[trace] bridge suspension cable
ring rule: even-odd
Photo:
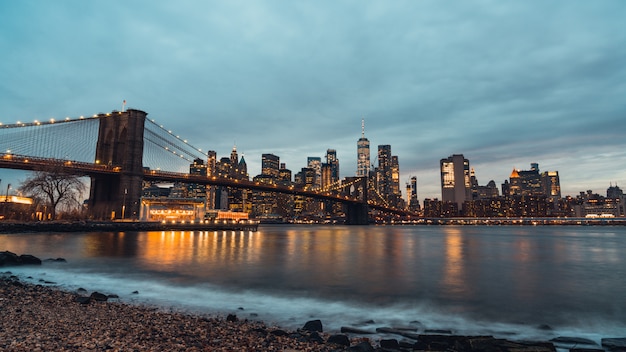
[[[144,155],[143,162],[144,166],[154,169],[177,172],[188,172],[190,164],[196,159],[206,160],[208,156],[199,149],[191,145],[185,140],[174,134],[170,130],[166,130],[162,125],[158,125],[154,120],[146,120],[144,132]]]
[[[95,148],[98,132],[98,120],[94,118],[81,118],[75,119],[53,120],[42,122],[20,123],[5,125],[0,125],[0,152],[46,158],[70,160],[85,162],[93,162],[95,157]]]

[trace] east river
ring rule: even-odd
[[[119,295],[122,301],[203,313],[236,314],[241,318],[261,320],[288,328],[299,328],[308,320],[321,319],[326,331],[338,330],[342,326],[356,326],[367,330],[382,326],[417,326],[421,329],[443,329],[458,334],[485,334],[508,338],[549,338],[557,336],[579,336],[598,341],[603,337],[626,337],[626,226],[351,226],[261,225],[257,232],[230,231],[91,233],[0,234],[0,250],[32,254],[42,259],[64,257],[67,263],[46,262],[40,267],[21,267],[1,268],[3,272],[10,271],[24,280],[72,290],[79,288]]]

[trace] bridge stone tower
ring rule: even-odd
[[[348,204],[345,206],[346,220],[347,225],[369,225],[368,188],[368,177],[358,177],[350,177],[346,178],[347,184],[352,181],[356,181],[349,191],[351,196],[355,196],[360,199],[361,199],[362,203],[354,204]]]
[[[116,112],[98,115],[99,123],[98,140],[96,146],[95,163],[119,169],[119,174],[104,174],[97,176],[92,176],[91,181],[89,207],[91,217],[98,219],[139,219],[143,174],[143,140],[145,121],[147,113],[140,110],[130,109],[123,112]]]

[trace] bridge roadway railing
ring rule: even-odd
[[[252,189],[253,190],[273,192],[298,195],[319,199],[331,200],[346,203],[363,203],[358,199],[352,198],[332,193],[328,191],[323,191],[307,190],[299,187],[257,182],[255,181],[243,180],[221,177],[196,175],[156,170],[144,170],[144,179],[148,180],[193,183],[207,185],[224,186],[228,187]]]
[[[298,187],[264,183],[213,176],[211,177],[166,171],[145,169],[143,177],[146,180],[192,183],[240,188],[288,194],[299,195],[316,199],[336,201],[346,204],[363,204],[362,200],[322,190],[308,190]],[[101,174],[119,174],[124,171],[118,166],[69,160],[37,157],[8,153],[0,153],[0,168],[16,169],[33,171],[58,170],[69,173],[85,176]],[[404,216],[411,216],[415,214],[400,209],[391,208],[386,205],[382,205],[370,200],[367,205],[371,208]]]
[[[144,170],[144,179],[148,180],[159,181],[180,182],[240,188],[297,195],[323,200],[329,200],[339,202],[346,204],[363,204],[362,200],[345,196],[327,191],[307,190],[299,187],[265,183],[221,177],[196,175],[158,170]],[[368,207],[381,211],[391,213],[402,216],[417,216],[417,214],[401,209],[392,208],[387,205],[378,204],[374,201],[368,201]]]
[[[54,169],[60,169],[65,172],[83,175],[100,174],[116,174],[122,171],[120,167],[116,166],[69,160],[28,156],[9,153],[0,153],[0,168],[16,169],[34,171],[44,171]]]

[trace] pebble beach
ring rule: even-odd
[[[87,303],[77,298],[86,297],[76,293],[61,291],[49,286],[26,284],[16,279],[5,277],[0,280],[0,350],[5,351],[326,351],[335,350],[332,346],[306,341],[305,335],[298,336],[260,322],[221,317],[210,317],[172,312],[164,312],[151,307],[130,305],[112,300],[102,301],[92,299]]]

